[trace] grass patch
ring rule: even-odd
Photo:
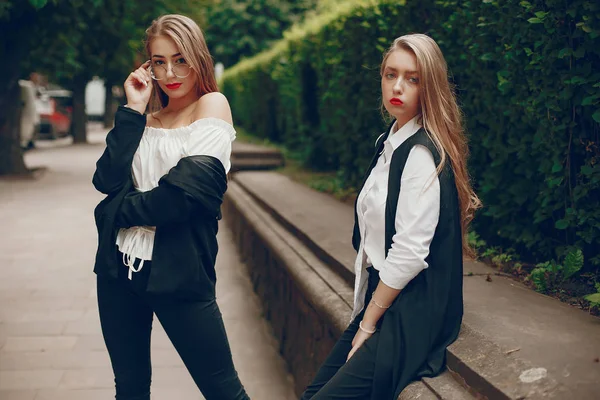
[[[356,188],[344,188],[340,178],[335,172],[316,172],[302,166],[300,162],[286,155],[286,165],[276,171],[287,176],[291,179],[295,181],[318,191],[332,195],[337,199],[345,203],[352,204],[356,197]]]

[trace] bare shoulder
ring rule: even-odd
[[[221,119],[233,125],[231,110],[227,99],[221,92],[212,92],[204,95],[199,99],[197,100],[195,112],[195,119],[208,118],[212,117]]]

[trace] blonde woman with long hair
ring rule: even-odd
[[[218,92],[211,58],[201,30],[193,20],[179,15],[166,15],[155,20],[146,32],[146,49],[149,60],[129,75],[124,85],[128,103],[117,111],[114,128],[107,136],[107,147],[97,164],[93,183],[97,190],[107,195],[94,211],[100,239],[95,264],[99,312],[104,339],[109,353],[115,377],[117,400],[149,400],[151,379],[150,344],[153,315],[157,316],[201,392],[207,400],[249,399],[235,370],[221,314],[215,300],[215,262],[217,250],[217,227],[230,164],[231,145],[236,136],[227,99]]]
[[[465,237],[467,227],[480,203],[471,187],[466,167],[468,150],[461,123],[461,115],[449,81],[446,63],[436,42],[424,34],[411,34],[397,38],[384,56],[380,71],[383,106],[395,121],[376,141],[376,151],[356,201],[353,243],[356,250],[354,308],[350,325],[336,344],[303,396],[303,400],[350,399],[394,400],[412,380],[438,375],[444,368],[446,347],[458,337],[463,313],[462,283],[463,255],[470,252]]]

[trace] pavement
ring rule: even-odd
[[[38,148],[27,153],[25,159],[29,168],[43,166],[47,168],[38,179],[24,180],[0,179],[0,323],[0,400],[96,400],[114,398],[113,375],[100,330],[96,303],[95,278],[92,270],[97,241],[92,210],[103,197],[90,185],[95,162],[102,152],[105,131],[97,125],[91,125],[89,137],[91,143],[86,145],[70,145],[69,139],[38,143]],[[263,316],[259,300],[253,291],[245,266],[240,259],[226,224],[221,222],[219,237],[220,250],[217,262],[217,294],[231,346],[235,364],[241,379],[252,399],[265,400],[294,400],[292,377],[278,351],[279,345],[272,335],[270,326]],[[153,381],[153,399],[203,399],[156,318],[152,339]]]

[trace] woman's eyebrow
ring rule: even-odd
[[[394,67],[390,66],[386,66],[385,69],[385,70],[389,70],[393,72],[398,72],[398,69]],[[410,71],[405,71],[405,74],[418,74],[418,71],[408,70]]]
[[[165,58],[165,56],[159,55],[153,55],[152,58]],[[173,58],[181,56],[181,53],[177,53],[173,55],[170,57]]]

